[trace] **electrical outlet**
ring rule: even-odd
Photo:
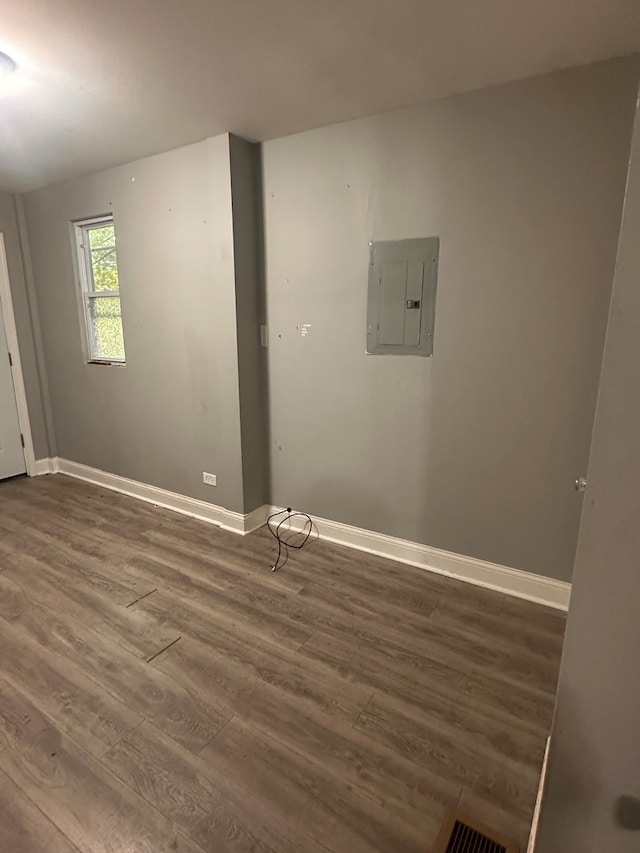
[[[203,472],[203,483],[212,486],[217,486],[217,475],[211,473]]]

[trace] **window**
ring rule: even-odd
[[[116,248],[115,228],[112,216],[106,216],[74,223],[78,255],[78,261],[83,315],[85,322],[89,362],[125,364],[125,355]]]

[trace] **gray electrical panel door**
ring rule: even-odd
[[[412,355],[432,356],[433,344],[439,239],[435,237],[370,243],[370,255],[366,353],[371,354]]]

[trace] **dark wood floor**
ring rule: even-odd
[[[4,853],[133,853],[253,851],[348,853],[430,851],[448,806],[461,798],[468,810],[525,844],[551,716],[565,619],[554,611],[320,541],[293,555],[283,572],[270,573],[274,542],[264,529],[245,538],[59,475],[0,482],[0,850]]]

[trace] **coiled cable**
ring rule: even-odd
[[[299,550],[306,545],[311,535],[313,528],[313,522],[311,518],[308,514],[299,512],[294,512],[288,507],[269,516],[267,520],[267,526],[272,535],[276,540],[278,544],[278,549],[275,561],[270,570],[275,572],[280,566],[280,562],[284,555],[282,566],[287,562],[289,549]],[[292,530],[288,528],[281,532],[282,525],[296,517],[300,517],[306,519],[301,530]],[[284,539],[282,533],[291,532],[294,537],[299,536],[303,537],[300,541],[294,542],[292,538]],[[272,520],[280,516],[284,516],[279,522],[272,524]]]

